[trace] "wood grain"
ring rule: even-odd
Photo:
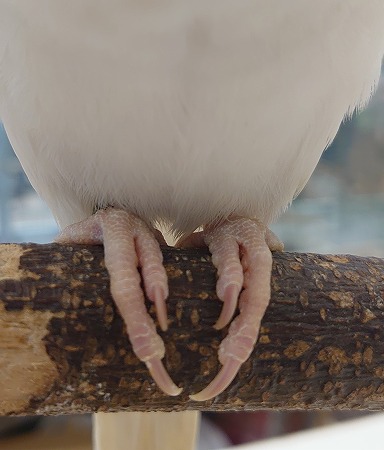
[[[165,333],[159,331],[166,344],[165,364],[176,383],[184,387],[183,393],[177,398],[167,397],[157,389],[143,364],[133,354],[120,317],[110,296],[108,276],[104,264],[102,247],[23,244],[2,244],[0,248],[0,380],[0,415],[61,414],[124,410],[133,411],[202,409],[207,410],[304,409],[384,409],[384,261],[378,258],[286,253],[274,254],[271,303],[263,320],[259,340],[253,353],[229,388],[214,400],[198,403],[189,400],[188,394],[199,391],[214,377],[220,366],[216,356],[218,346],[228,330],[216,331],[212,327],[222,307],[215,294],[216,273],[207,250],[163,248],[164,260],[170,283],[169,314],[169,330]],[[148,303],[149,312],[154,317],[153,306]]]

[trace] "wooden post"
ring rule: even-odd
[[[215,294],[216,274],[206,250],[163,248],[164,260],[170,283],[169,314],[169,330],[165,333],[159,331],[166,344],[165,364],[176,383],[185,388],[180,397],[168,397],[157,389],[143,364],[133,354],[121,319],[110,296],[108,277],[104,266],[102,246],[25,245],[3,244],[0,250],[0,415],[65,414],[101,411],[135,411],[200,409],[205,410],[308,409],[334,408],[384,409],[384,261],[376,258],[285,253],[275,254],[272,282],[272,301],[263,320],[259,340],[253,353],[229,388],[214,400],[198,403],[189,400],[188,394],[203,389],[218,371],[217,349],[227,330],[217,331],[211,328],[222,307]],[[148,304],[150,313],[154,316],[153,306]]]

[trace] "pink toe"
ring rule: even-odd
[[[136,250],[141,271],[142,279],[147,296],[156,306],[156,312],[160,327],[164,332],[167,328],[167,315],[166,300],[168,296],[168,281],[166,272],[163,263],[163,257],[158,243],[148,229],[143,230],[136,228]]]
[[[216,329],[220,329],[227,325],[232,318],[237,306],[239,294],[242,288],[244,279],[243,272],[243,268],[240,261],[239,245],[234,236],[227,232],[225,225],[216,229],[207,231],[206,236],[206,240],[212,255],[212,261],[217,269],[218,277],[216,289],[218,297],[223,301],[223,307],[219,318],[214,326]]]
[[[61,244],[82,244],[95,245],[103,243],[103,236],[102,227],[100,221],[100,213],[96,213],[96,214],[80,222],[70,225],[63,229],[59,235],[55,238],[55,242]]]

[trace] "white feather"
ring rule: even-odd
[[[109,204],[122,205],[149,221],[163,220],[179,233],[188,232],[203,224],[233,213],[256,217],[267,223],[274,219],[304,186],[324,150],[334,137],[343,118],[368,100],[378,79],[384,47],[384,0],[19,0],[0,0],[0,115],[16,152],[35,188],[47,202],[60,224],[64,226],[89,216],[95,207]]]

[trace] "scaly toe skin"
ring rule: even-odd
[[[114,207],[99,211],[85,221],[67,227],[57,238],[55,242],[65,243],[104,244],[105,264],[110,276],[111,293],[117,307],[124,320],[133,349],[140,360],[146,363],[154,380],[163,391],[169,395],[177,395],[182,391],[173,382],[166,371],[161,361],[164,356],[165,350],[163,342],[156,332],[156,326],[146,310],[143,293],[140,284],[142,278],[147,297],[155,303],[159,324],[163,330],[167,330],[167,314],[165,301],[168,296],[168,284],[166,272],[162,262],[162,254],[157,240],[151,229],[139,217]],[[137,266],[141,267],[141,278]]]
[[[225,222],[215,227],[207,229],[205,236],[205,240],[212,254],[212,260],[218,271],[217,293],[220,299],[224,301],[223,310],[215,326],[217,328],[226,325],[231,319],[237,305],[234,299],[235,293],[244,288],[240,295],[239,302],[240,314],[231,323],[227,336],[220,345],[219,354],[219,359],[223,366],[219,373],[211,383],[205,389],[189,397],[194,400],[203,401],[214,397],[226,389],[235,377],[243,362],[247,360],[253,349],[258,337],[261,320],[269,303],[270,297],[270,280],[272,268],[272,256],[269,247],[271,243],[280,249],[277,238],[269,232],[265,226],[256,220],[237,218]]]

